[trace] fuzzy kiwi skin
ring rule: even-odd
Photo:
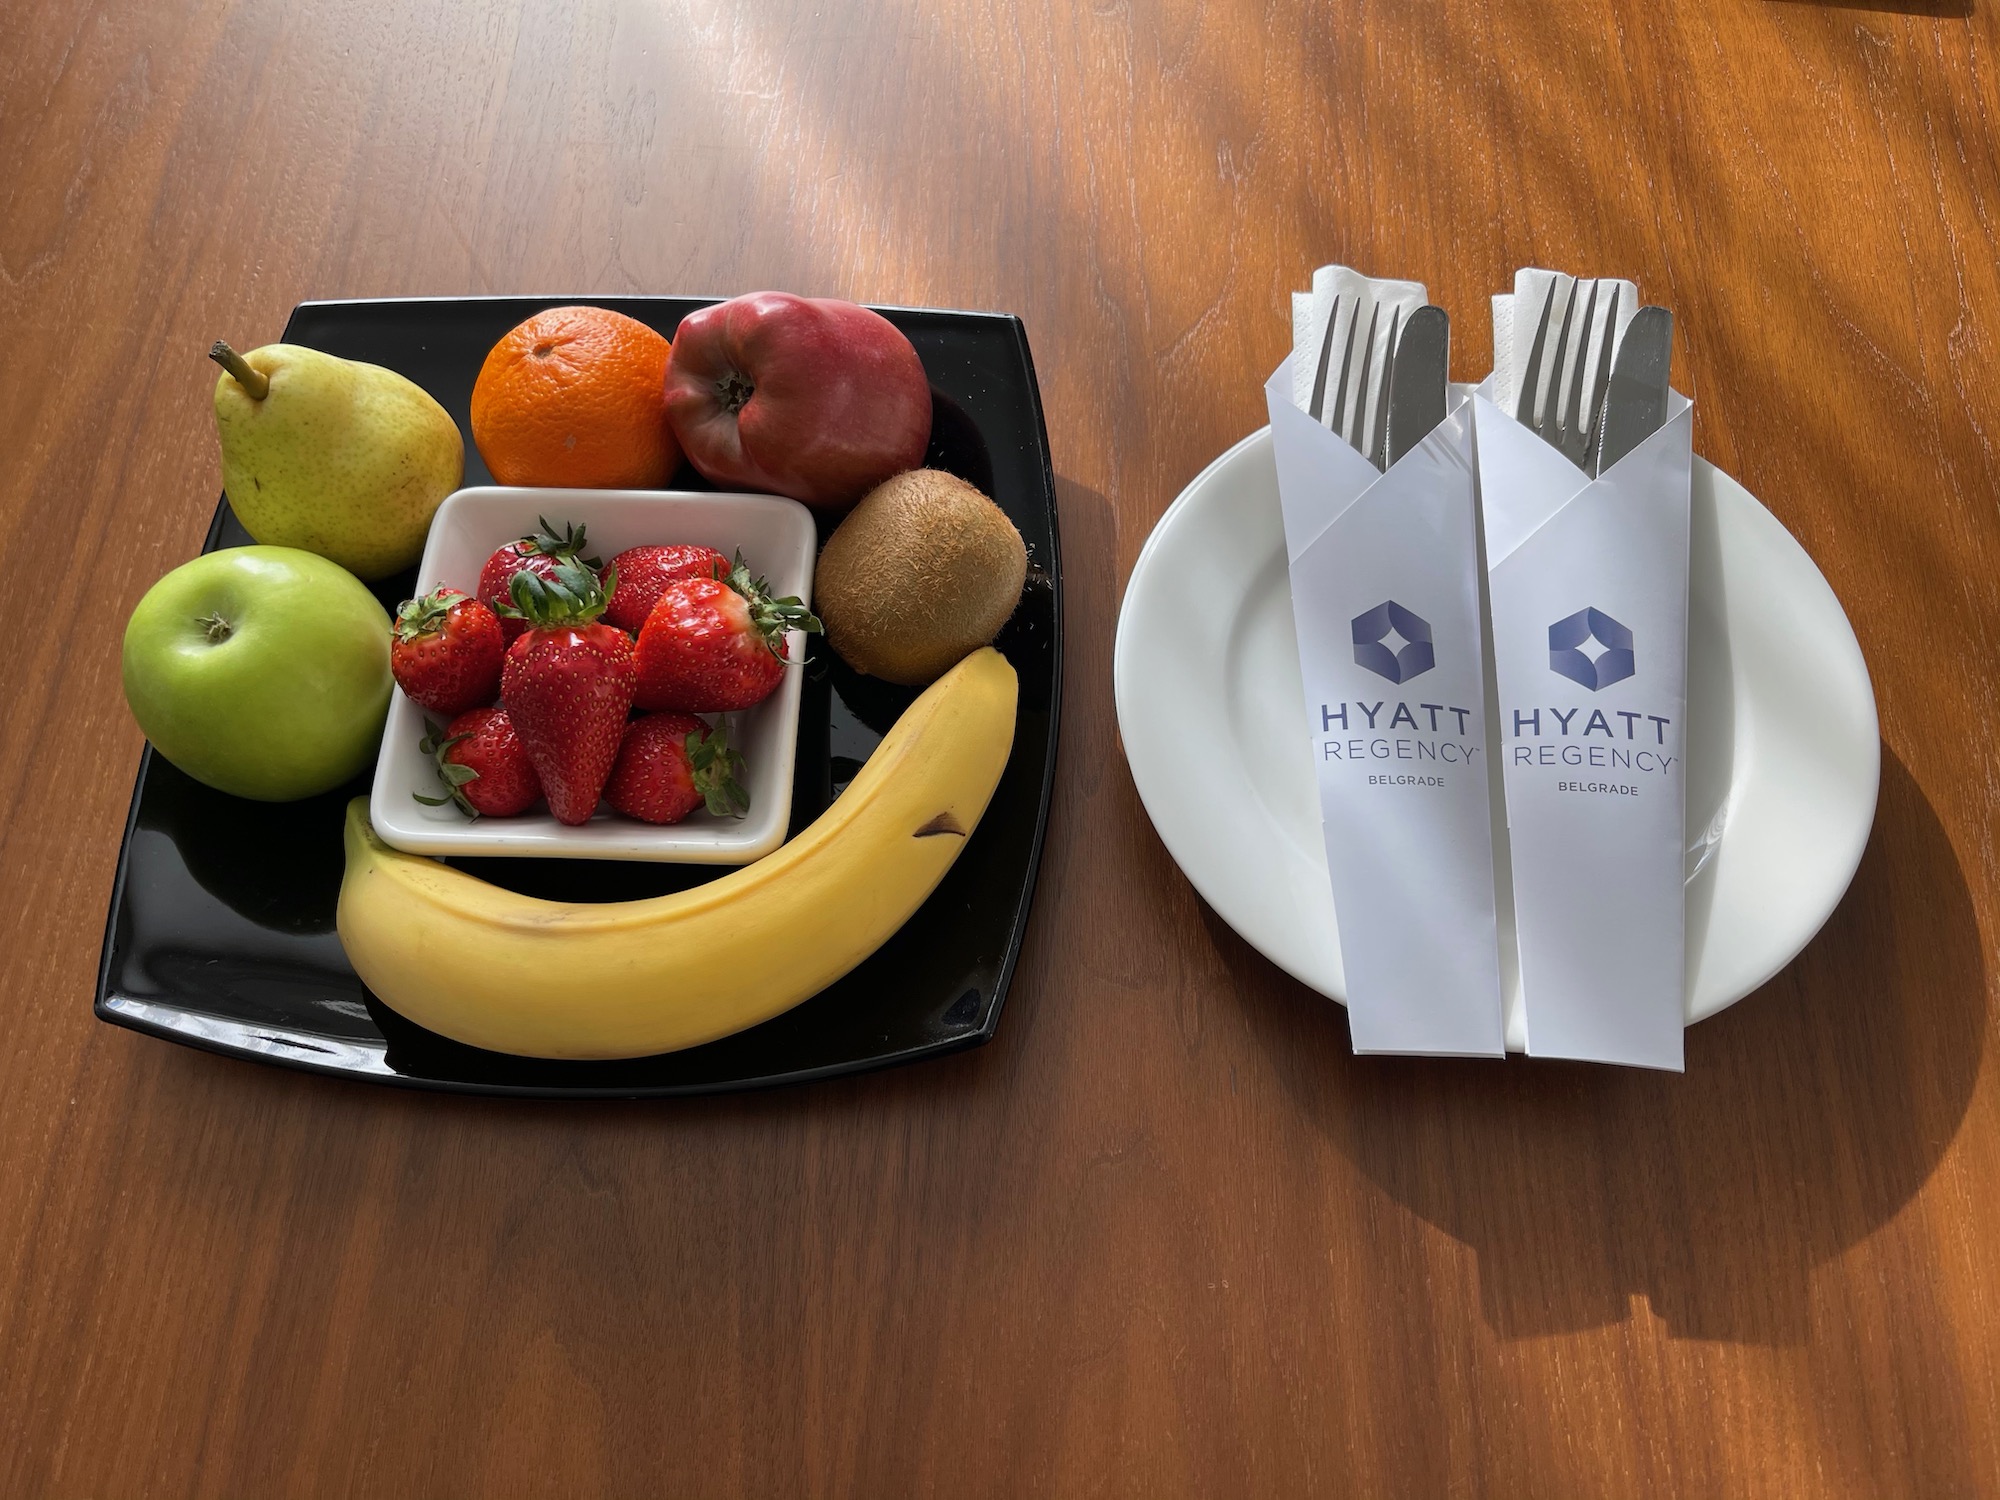
[[[1018,605],[1026,575],[1026,551],[1018,530],[990,498],[955,476],[936,470],[913,470],[889,479],[867,494],[837,528],[820,555],[814,578],[814,605],[832,646],[855,671],[906,686],[926,686],[976,649],[991,643]]]

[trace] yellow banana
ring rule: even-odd
[[[338,907],[338,933],[358,975],[388,1006],[425,1028],[474,1046],[520,1055],[575,1059],[641,1056],[693,1046],[760,1023],[818,992],[869,956],[910,917],[942,879],[986,809],[1010,753],[1017,702],[1017,674],[1002,655],[988,647],[968,657],[915,700],[820,819],[770,856],[709,883],[669,896],[621,903],[565,904],[515,894],[432,860],[391,850],[372,831],[364,798],[349,803],[346,830],[346,869]]]

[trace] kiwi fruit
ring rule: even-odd
[[[840,524],[821,552],[814,579],[814,603],[832,647],[856,671],[907,687],[928,685],[973,651],[991,643],[1017,606],[1026,576],[1026,551],[1018,530],[993,501],[975,487],[949,473],[921,468],[892,477],[869,492]]]

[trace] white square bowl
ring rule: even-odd
[[[726,715],[730,743],[743,754],[750,809],[740,820],[698,810],[681,824],[661,827],[622,817],[603,805],[584,826],[566,827],[545,810],[516,817],[468,819],[456,806],[428,807],[413,794],[442,795],[433,759],[419,751],[427,715],[398,688],[393,693],[371,795],[370,816],[376,831],[392,847],[423,855],[517,856],[728,864],[749,862],[775,850],[784,840],[790,814],[802,673],[791,667],[771,696],[751,709]],[[811,511],[793,499],[757,494],[495,487],[458,490],[441,504],[432,524],[418,573],[417,594],[445,585],[473,596],[483,564],[496,548],[537,530],[539,518],[586,527],[588,555],[608,560],[629,547],[647,544],[704,544],[731,558],[740,552],[752,576],[766,579],[775,596],[795,595],[809,605],[817,538]],[[803,660],[804,634],[792,631],[787,644],[792,662]]]

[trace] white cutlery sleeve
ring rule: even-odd
[[[1504,1041],[1498,947],[1472,406],[1466,388],[1454,387],[1444,422],[1384,474],[1298,407],[1291,359],[1270,378],[1267,391],[1304,691],[1302,734],[1314,761],[1354,1047],[1357,1052],[1502,1056]]]
[[[1508,850],[1528,1053],[1680,1071],[1683,1065],[1685,670],[1692,426],[1691,402],[1670,392],[1667,423],[1595,480],[1494,402],[1491,379],[1471,398],[1486,546]]]

